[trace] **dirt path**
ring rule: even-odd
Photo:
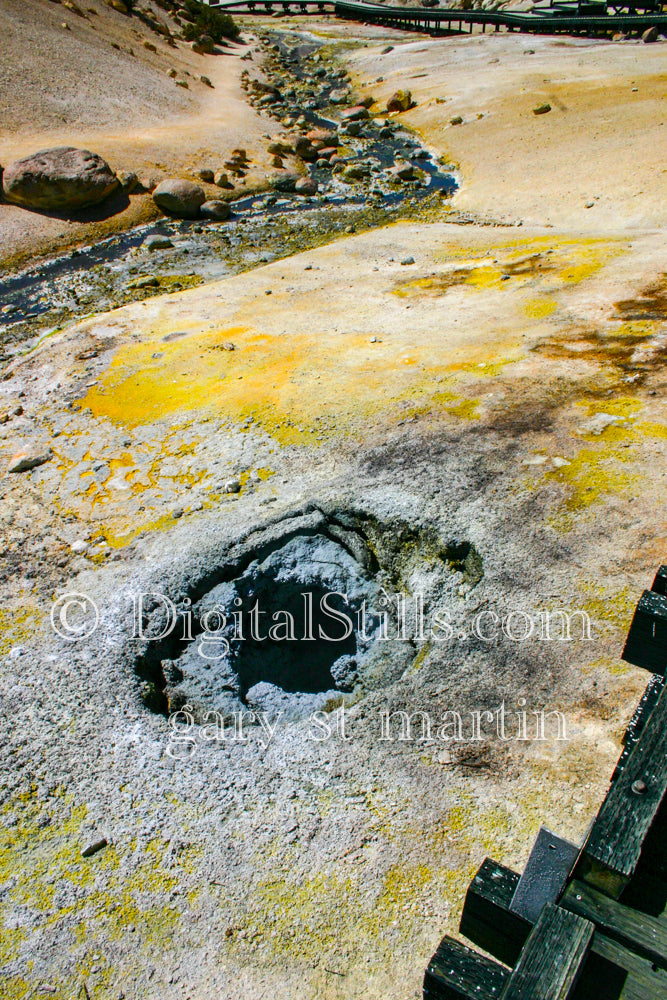
[[[231,45],[213,56],[197,55],[182,41],[174,49],[136,18],[128,18],[109,9],[101,0],[93,0],[97,16],[82,18],[46,0],[4,0],[0,10],[0,104],[3,126],[0,132],[0,163],[5,164],[49,146],[73,145],[91,149],[105,157],[114,169],[132,170],[145,178],[170,176],[195,177],[201,167],[219,168],[235,146],[245,146],[255,171],[262,174],[269,161],[261,138],[270,125],[248,105],[241,88],[242,56],[253,49],[252,35],[245,36],[249,44]],[[0,258],[5,262],[26,260],[35,254],[49,254],[84,241],[93,241],[156,214],[149,196],[134,195],[103,205],[80,220],[66,220],[0,203]],[[178,87],[167,74],[172,67],[189,88]],[[211,80],[213,89],[200,82],[203,74]],[[156,53],[145,48],[144,41],[156,47]],[[71,24],[69,32],[62,28],[62,22]],[[247,182],[254,182],[252,169]]]

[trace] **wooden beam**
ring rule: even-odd
[[[645,725],[656,706],[665,684],[665,677],[658,675],[653,675],[648,684],[623,737],[623,749],[611,779],[613,783],[624,768],[632,752],[640,737]]]
[[[510,911],[510,905],[520,878],[518,874],[487,857],[482,864],[467,891],[460,923],[460,932],[465,936],[506,965],[513,966],[532,928],[531,923]]]
[[[614,898],[618,898],[636,871],[645,841],[657,817],[667,789],[667,689],[663,689],[661,695],[623,769],[611,787],[594,823],[574,874]]]
[[[667,971],[652,961],[626,947],[596,928],[589,956],[572,1000],[599,1000],[603,998],[618,1000],[663,1000],[667,995]],[[508,907],[520,875],[487,858],[473,883],[476,896],[474,906],[478,913],[466,916],[465,907],[462,923],[466,922],[466,934],[474,943],[488,951],[502,962],[511,966],[515,964],[523,942],[517,943],[517,925]],[[520,932],[527,938],[531,926],[527,925]],[[493,934],[488,933],[493,925]]]
[[[502,995],[502,1000],[568,1000],[572,995],[581,973],[593,939],[595,927],[592,922],[574,913],[564,910],[553,904],[546,904],[524,947]]]
[[[535,924],[546,903],[557,903],[569,879],[579,855],[579,847],[559,837],[542,826],[536,838],[529,857],[510,905],[511,912]]]
[[[662,595],[667,595],[667,565],[663,565],[658,570],[651,589],[655,592]]]
[[[578,994],[574,1000],[589,1000],[593,998],[610,997],[616,1000],[663,1000],[667,995],[667,972],[653,963],[596,931],[594,940],[593,953],[580,983]]]
[[[559,905],[568,910],[594,922],[607,936],[614,939],[663,968],[667,968],[667,923],[616,901],[582,882],[574,881],[569,885],[560,901]]]
[[[430,962],[425,975],[423,987],[423,1000],[499,1000],[503,989],[509,978],[509,972],[501,965],[479,954],[452,938],[445,937]]]
[[[663,675],[667,669],[667,595],[652,590],[644,592],[637,606],[622,655],[623,659],[633,664]]]

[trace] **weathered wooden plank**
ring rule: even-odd
[[[597,928],[603,931],[605,935],[619,941],[634,951],[663,968],[667,968],[667,923],[616,901],[582,882],[574,881],[567,888],[560,901],[560,906],[594,922]]]
[[[499,964],[478,954],[461,943],[449,937],[445,937],[430,961],[424,978],[423,991],[424,1000],[499,1000],[509,976],[509,971]]]
[[[631,895],[634,900],[628,905],[634,905],[634,901],[639,900],[636,904],[639,909],[645,909],[650,913],[665,912],[667,905],[667,849],[667,801],[663,798],[663,803],[649,832],[645,839],[639,864],[631,882],[620,900],[626,902],[626,896]],[[653,903],[645,907],[642,900],[653,897]],[[662,897],[663,905],[657,903],[658,897]],[[648,894],[646,890],[647,885],[652,887]],[[643,896],[635,892],[635,886]]]
[[[643,594],[638,603],[630,628],[622,656],[626,661],[649,670],[655,673],[664,674],[667,669],[667,596],[659,592],[646,590]]]
[[[653,582],[651,589],[655,592],[663,595],[667,595],[667,564],[660,567]]]
[[[615,781],[619,774],[624,768],[631,753],[639,739],[643,729],[658,701],[666,682],[665,678],[660,675],[653,675],[649,681],[643,695],[627,728],[623,738],[623,750],[618,761],[611,780]]]
[[[541,827],[509,907],[513,913],[533,923],[537,921],[542,910],[547,903],[557,903],[579,855],[579,848],[573,844],[554,834],[545,827]]]
[[[589,956],[571,1000],[659,1000],[667,1000],[667,972],[651,960],[638,955],[596,928]],[[509,902],[519,878],[518,874],[488,858],[481,867],[469,890],[474,889],[474,907],[472,916],[466,917],[464,908],[465,935],[476,944],[510,966],[514,966],[522,945],[517,945],[517,932],[516,919],[509,909]],[[524,921],[523,935],[527,938],[530,928]]]
[[[518,874],[487,857],[482,864],[467,891],[460,923],[460,930],[462,934],[506,965],[513,967],[533,925],[522,917],[511,912],[509,908],[520,878]]]
[[[520,878],[519,874],[491,859],[486,858],[469,887],[465,900],[459,929],[463,935],[508,966],[513,967],[532,929],[531,923],[511,912],[509,908],[515,890]]]
[[[582,970],[591,945],[595,928],[593,922],[552,904],[546,904],[521,953],[502,995],[502,1000],[566,1000],[571,997]]]
[[[581,878],[614,898],[618,898],[637,868],[645,841],[656,819],[667,790],[667,688],[662,693],[623,769],[611,787],[594,823],[575,871],[576,877]]]
[[[597,931],[594,936],[591,957],[571,1000],[637,1000],[667,1000],[667,971],[655,965],[649,960],[637,954]]]

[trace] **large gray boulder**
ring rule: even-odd
[[[117,176],[100,156],[89,151],[70,147],[59,147],[38,152],[24,159],[15,162],[6,167],[3,175],[2,188],[5,200],[28,208],[55,211],[88,207],[101,202],[120,185]]]
[[[206,200],[205,192],[200,186],[189,181],[177,179],[167,179],[160,183],[153,192],[153,198],[158,207],[168,214],[185,218],[198,218],[200,208]]]

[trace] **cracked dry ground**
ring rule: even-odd
[[[11,364],[0,387],[8,414],[0,442],[5,466],[19,449],[49,460],[2,480],[3,594],[3,788],[0,834],[3,995],[20,1000],[42,986],[56,997],[141,998],[419,997],[423,968],[442,934],[455,931],[467,883],[485,854],[520,868],[541,822],[572,840],[582,836],[605,791],[624,728],[646,679],[618,658],[634,603],[665,551],[665,294],[667,247],[662,232],[592,233],[435,223],[401,224],[363,233],[190,291],[155,298],[68,326]],[[319,741],[299,712],[278,727],[267,746],[260,726],[249,727],[246,742],[197,740],[193,753],[173,759],[160,678],[174,652],[158,645],[155,656],[132,637],[131,593],[160,590],[182,608],[254,568],[277,581],[288,550],[313,560],[317,545],[349,578],[425,596],[427,609],[447,609],[458,627],[449,642],[415,641],[333,700],[346,705],[346,730]],[[378,722],[383,709],[480,710],[506,703],[513,712],[524,698],[529,709],[559,709],[568,717],[568,741],[462,743],[381,741]],[[480,641],[469,637],[477,613],[557,609],[584,609],[594,622],[592,642]],[[69,590],[89,594],[101,612],[98,630],[81,642],[60,641],[48,623],[51,600]],[[80,851],[103,837],[108,846],[85,859]]]

